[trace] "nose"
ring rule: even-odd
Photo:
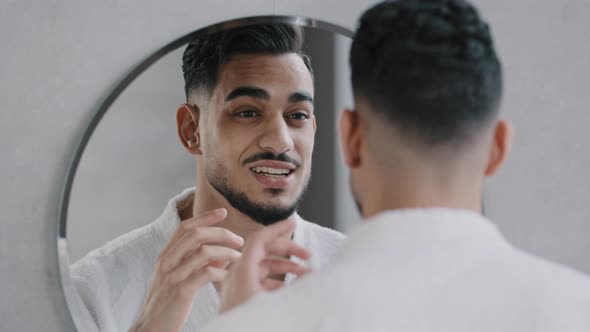
[[[267,122],[262,129],[263,131],[260,136],[259,141],[259,145],[263,150],[278,154],[286,153],[294,148],[294,142],[290,132],[290,129],[282,115],[277,115],[267,121]]]

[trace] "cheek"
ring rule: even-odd
[[[226,165],[234,169],[242,167],[242,161],[257,151],[251,148],[253,139],[247,135],[240,135],[237,131],[232,134],[227,134],[229,135],[220,141],[218,147],[219,151],[218,156],[223,158]]]
[[[302,135],[298,137],[294,138],[295,140],[296,151],[300,156],[304,162],[310,163],[313,154],[314,144],[315,142],[312,134]]]
[[[204,148],[203,152],[204,162],[210,167],[222,167],[227,169],[230,164],[228,161],[231,154],[230,146],[223,137],[219,135],[219,131],[208,135],[206,140],[204,143]]]

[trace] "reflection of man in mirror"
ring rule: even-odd
[[[92,318],[102,331],[125,331],[131,328],[137,331],[196,331],[216,316],[219,304],[220,281],[226,275],[228,266],[240,258],[240,249],[251,233],[279,221],[289,220],[296,224],[293,231],[283,235],[314,254],[304,269],[293,269],[288,258],[277,258],[275,273],[263,282],[269,287],[278,289],[309,269],[319,269],[335,255],[344,236],[339,233],[304,220],[295,213],[311,174],[311,162],[316,126],[314,114],[314,87],[310,60],[302,51],[302,30],[289,25],[276,24],[250,26],[197,37],[189,43],[182,57],[187,102],[178,108],[176,117],[179,138],[186,150],[196,157],[196,187],[185,191],[171,200],[161,216],[155,222],[121,237],[94,251],[73,266],[73,279]]]
[[[229,312],[208,326],[207,331],[420,331],[489,332],[558,331],[590,331],[590,279],[580,273],[533,256],[510,245],[491,221],[480,214],[483,178],[496,172],[508,153],[510,142],[510,125],[498,115],[502,86],[501,65],[494,48],[490,31],[473,6],[462,0],[399,0],[384,2],[367,11],[362,17],[351,48],[350,61],[356,110],[343,113],[340,125],[341,140],[346,162],[351,171],[351,188],[366,221],[352,232],[337,259],[322,271],[305,276],[290,288],[261,294],[267,287],[261,282],[270,270],[265,257],[298,251],[304,256],[303,249],[277,243],[276,236],[289,231],[292,223],[282,222],[258,231],[244,247],[242,258],[232,268],[223,286],[221,308]],[[257,294],[251,302],[237,306]]]

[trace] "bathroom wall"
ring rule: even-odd
[[[168,2],[130,0],[94,2],[56,1],[3,1],[0,12],[0,145],[3,161],[0,165],[1,182],[0,265],[0,331],[73,331],[62,293],[56,254],[57,215],[60,194],[67,166],[77,142],[92,114],[112,87],[135,65],[168,41],[198,28],[218,21],[245,16],[269,14],[300,14],[323,19],[353,28],[358,14],[374,1],[299,0],[199,1],[173,0]],[[505,67],[506,91],[503,106],[504,114],[513,121],[516,133],[512,155],[499,175],[486,184],[486,210],[513,243],[534,253],[590,273],[590,203],[590,181],[586,173],[590,160],[589,106],[590,66],[590,3],[586,0],[553,1],[545,0],[477,0],[478,5],[491,22]]]

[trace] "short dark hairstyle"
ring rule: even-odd
[[[399,0],[382,2],[365,12],[360,20],[350,52],[351,78],[355,95],[365,97],[372,110],[399,127],[402,132],[429,146],[453,142],[462,142],[477,133],[498,110],[502,92],[502,80],[501,65],[494,48],[489,26],[482,20],[474,7],[465,1],[459,0]]]
[[[182,67],[185,83],[185,92],[187,101],[191,91],[204,88],[207,92],[211,93],[218,82],[219,71],[222,65],[228,61],[233,54],[276,54],[295,53],[300,55],[308,69],[312,74],[311,59],[302,51],[303,39],[303,31],[301,27],[287,24],[258,24],[249,26],[240,27],[209,34],[201,34],[189,42],[183,54],[183,63]]]

